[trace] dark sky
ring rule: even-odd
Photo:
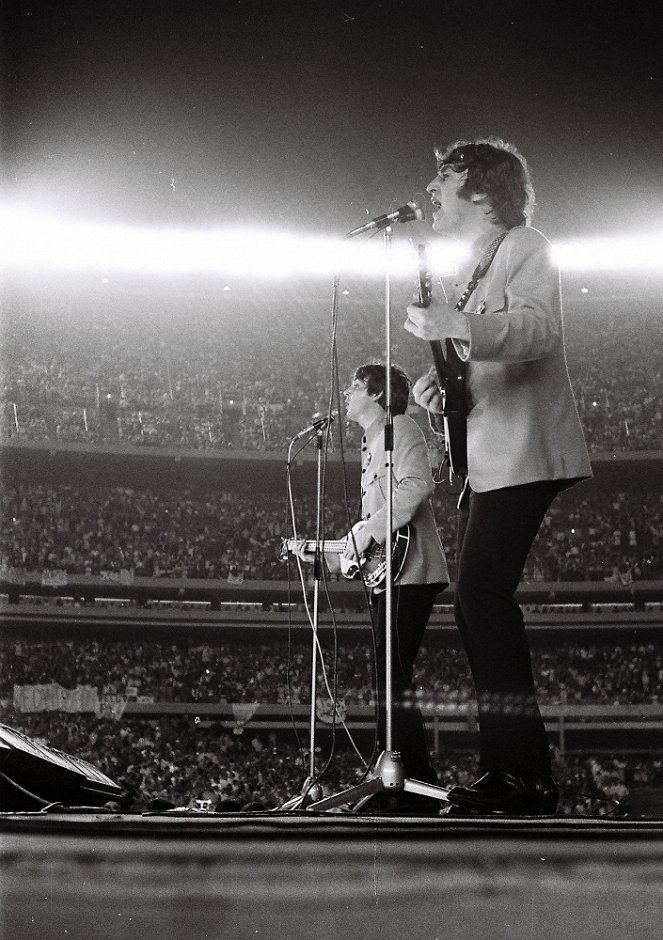
[[[663,68],[662,4],[657,0],[551,2],[472,0],[362,0],[231,0],[171,2],[107,0],[5,0],[3,18],[3,182],[7,198],[26,200],[66,215],[101,220],[201,226],[255,223],[339,234],[421,192],[433,172],[433,145],[476,134],[497,134],[515,142],[531,162],[539,208],[534,222],[551,237],[663,230]]]

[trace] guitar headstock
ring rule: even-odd
[[[421,243],[417,245],[417,256],[418,278],[417,282],[418,298],[418,302],[422,307],[426,307],[430,305],[432,297],[432,276],[428,262],[427,249],[426,245]]]

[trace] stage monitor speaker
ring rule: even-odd
[[[100,806],[110,800],[119,798],[125,790],[88,762],[35,742],[22,733],[0,723],[0,812],[33,811],[52,803],[61,803],[67,806]]]

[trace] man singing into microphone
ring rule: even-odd
[[[391,365],[391,402],[393,418],[392,485],[392,526],[394,532],[408,526],[409,542],[402,569],[394,582],[392,603],[392,749],[400,754],[405,777],[435,784],[436,776],[430,761],[422,716],[413,697],[413,672],[415,659],[437,595],[447,586],[449,580],[445,557],[437,531],[430,501],[433,490],[432,476],[425,437],[413,419],[406,414],[411,384],[409,378],[399,367]],[[349,561],[361,558],[373,543],[385,544],[387,532],[387,504],[388,489],[384,439],[386,367],[378,363],[370,363],[357,368],[351,383],[344,391],[347,420],[358,423],[364,430],[361,448],[361,495],[362,517],[367,523],[348,540],[344,555]],[[385,622],[386,592],[378,586],[372,590],[371,601],[377,648],[376,671],[379,689],[378,750],[385,749],[385,723],[384,694],[386,663]],[[440,803],[436,800],[400,791],[396,794],[380,793],[372,798],[363,811],[434,814],[439,813]],[[341,562],[337,555],[325,554],[330,571],[337,571]],[[304,560],[311,561],[312,557],[300,552]]]
[[[514,147],[493,138],[456,143],[437,153],[437,175],[427,187],[434,207],[433,230],[471,244],[470,259],[454,281],[449,302],[437,295],[427,308],[411,303],[405,328],[422,340],[451,341],[464,365],[467,462],[466,479],[459,505],[455,617],[472,671],[479,707],[481,777],[472,786],[451,788],[449,799],[459,813],[549,814],[556,810],[557,788],[552,778],[548,741],[537,704],[523,616],[515,597],[527,556],[549,506],[558,492],[592,473],[566,366],[559,280],[546,238],[528,224],[535,199],[526,162]],[[436,377],[430,372],[414,384],[414,399],[434,416],[442,415],[445,402]],[[485,272],[459,312],[459,302],[479,264]]]

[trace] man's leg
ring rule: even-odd
[[[405,585],[395,588],[393,596],[392,665],[392,748],[400,753],[406,777],[434,784],[437,780],[430,759],[422,714],[417,704],[412,683],[414,664],[436,597],[443,587],[439,585]],[[377,636],[377,678],[379,691],[380,711],[378,722],[378,739],[381,749],[385,747],[386,718],[384,710],[386,660],[385,630],[386,594],[373,595]]]
[[[460,511],[458,541],[459,547],[455,610],[457,623],[471,666],[479,707],[481,769],[550,775],[550,760],[548,740],[536,701],[529,648],[522,613],[514,597],[527,557],[547,509],[558,491],[558,483],[542,482],[481,493],[470,492],[467,504]]]

